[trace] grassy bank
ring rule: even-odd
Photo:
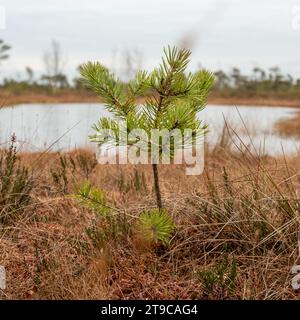
[[[299,228],[300,198],[299,155],[291,158],[278,158],[262,157],[246,152],[232,152],[223,138],[218,146],[206,154],[205,171],[201,176],[186,176],[184,166],[160,166],[164,206],[174,221],[176,228],[168,245],[150,243],[146,237],[137,232],[137,220],[141,212],[155,207],[151,167],[146,166],[118,165],[98,165],[92,153],[82,150],[61,154],[22,154],[16,160],[12,151],[2,151],[0,165],[0,264],[7,268],[8,288],[0,293],[2,299],[134,299],[298,299],[297,294],[292,290],[290,268],[299,262]],[[80,185],[88,179],[99,192],[107,194],[104,202],[88,205],[74,197]]]
[[[275,127],[276,131],[283,136],[287,137],[291,137],[300,138],[300,112],[296,112],[294,116],[290,119],[286,120],[283,120],[277,123]]]
[[[279,107],[283,107],[300,108],[300,101],[299,99],[287,98],[275,97],[277,96],[271,97],[267,97],[265,98],[256,96],[246,98],[238,97],[224,97],[216,95],[212,95],[209,100],[210,105],[211,104],[215,104],[230,105],[239,107],[244,106],[262,106]]]
[[[46,90],[42,90],[18,92],[12,92],[9,90],[5,90],[1,89],[0,94],[1,100],[3,105],[8,106],[29,103],[69,103],[92,102],[99,102],[99,99],[96,99],[94,95],[85,90],[78,90],[68,89],[60,90],[55,93],[52,93]]]
[[[0,96],[3,105],[8,106],[29,103],[99,103],[99,98],[87,90],[65,89],[59,90],[55,93],[45,90],[19,91],[15,92],[8,90],[0,89]],[[260,96],[253,96],[245,97],[220,95],[217,92],[210,95],[208,103],[213,104],[219,104],[237,106],[247,106],[251,105],[291,107],[300,108],[300,99],[276,96],[277,95],[264,97]]]

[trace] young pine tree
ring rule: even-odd
[[[149,150],[151,150],[151,142],[150,137],[152,129],[166,129],[170,131],[178,129],[183,133],[185,129],[189,129],[193,132],[192,137],[201,131],[204,135],[207,129],[198,118],[197,115],[205,106],[208,93],[213,83],[213,75],[204,69],[195,73],[185,73],[191,52],[188,50],[167,47],[164,51],[164,56],[159,67],[149,73],[145,71],[139,71],[133,80],[126,83],[122,82],[104,66],[98,62],[89,62],[81,67],[81,74],[84,84],[88,87],[94,90],[96,94],[104,100],[107,110],[111,112],[115,117],[127,122],[127,132],[139,128],[147,132],[149,139]],[[101,118],[98,123],[94,128],[96,131],[105,130],[113,130],[117,135],[119,128],[115,119]],[[163,207],[159,182],[158,164],[152,164],[157,205],[160,211]],[[137,98],[142,96],[146,97],[143,103],[137,103]],[[96,135],[91,137],[92,141],[99,142]]]

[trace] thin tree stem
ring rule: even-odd
[[[160,211],[163,207],[162,206],[162,202],[160,189],[159,180],[158,168],[157,164],[152,164],[153,174],[154,180],[154,184],[156,196],[157,206],[159,209]]]

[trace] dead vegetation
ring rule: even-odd
[[[290,137],[300,138],[300,112],[295,112],[295,114],[292,118],[283,120],[277,123],[275,128],[277,132],[283,136]]]
[[[300,198],[299,155],[289,158],[279,158],[261,157],[246,151],[240,152],[231,150],[227,139],[223,137],[217,147],[206,154],[205,172],[200,176],[186,176],[184,166],[161,165],[161,183],[164,205],[175,225],[169,243],[153,243],[136,230],[140,213],[155,208],[155,199],[150,166],[115,165],[99,165],[91,152],[80,150],[67,153],[29,154],[17,154],[11,171],[10,151],[1,151],[0,181],[1,193],[0,214],[0,265],[5,265],[7,272],[7,289],[0,292],[1,299],[299,299],[291,286],[290,268],[299,262],[299,236]],[[74,196],[88,179],[96,191],[93,195],[89,190],[85,193],[98,199],[94,205],[85,205]],[[10,171],[10,183],[28,186],[15,192],[13,188],[2,189]]]

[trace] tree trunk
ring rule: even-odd
[[[157,206],[160,209],[158,210],[162,210],[162,202],[160,189],[159,182],[158,168],[157,164],[152,164],[153,173],[154,179],[154,184],[156,196]]]

